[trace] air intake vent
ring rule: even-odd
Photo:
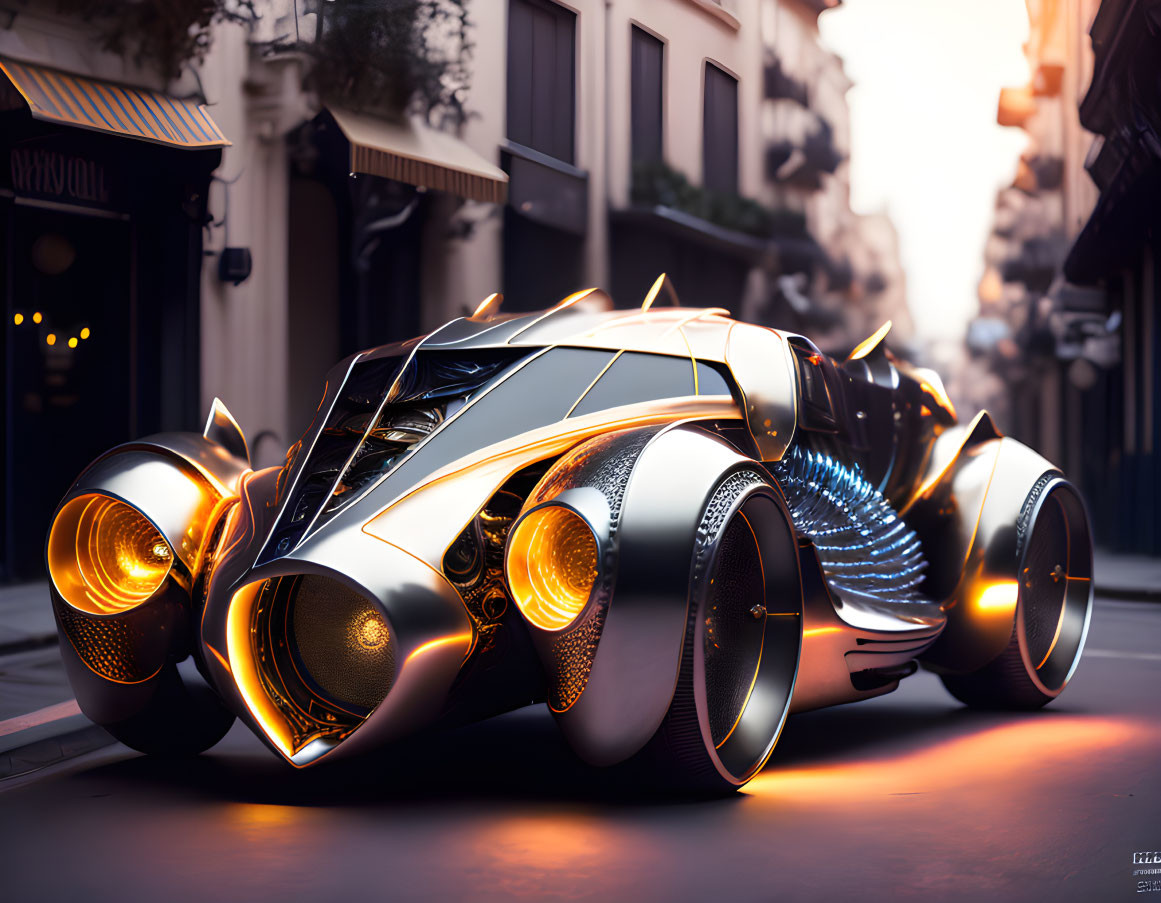
[[[880,492],[865,479],[859,469],[846,467],[827,455],[793,446],[772,470],[785,495],[796,529],[814,541],[823,569],[832,585],[892,601],[925,601],[918,591],[927,566],[918,537],[897,514]]]
[[[361,360],[354,364],[300,472],[258,563],[264,563],[289,553],[311,528],[327,521],[393,469],[421,441],[440,427],[451,413],[525,352],[519,351],[482,351],[469,357],[446,352],[432,351],[416,353],[410,360],[398,356]],[[294,467],[296,460],[290,460],[286,467]]]
[[[337,704],[371,710],[384,698],[395,672],[395,645],[389,626],[377,607],[367,599],[334,580],[306,575],[301,579],[292,597],[290,618],[296,651],[306,676],[329,698]]]
[[[270,579],[261,585],[252,612],[253,659],[261,689],[285,725],[288,746],[295,752],[317,739],[336,744],[354,730],[389,693],[396,674],[396,646],[392,628],[374,602],[336,580],[311,574]]]

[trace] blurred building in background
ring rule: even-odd
[[[893,321],[892,345],[906,349],[915,338],[893,223],[883,214],[857,215],[850,206],[850,117],[846,94],[851,85],[840,58],[819,42],[818,14],[839,3],[825,0],[763,0],[761,9],[765,88],[762,112],[765,178],[759,198],[769,206],[802,217],[810,243],[780,242],[773,290],[768,297],[770,323],[796,323],[827,351],[847,351],[889,319]],[[810,296],[812,306],[806,310],[798,298]]]
[[[890,317],[897,346],[910,340],[911,327],[894,229],[885,216],[856,217],[849,205],[847,80],[841,60],[820,45],[816,17],[840,0],[447,0],[419,5],[363,0],[0,0],[0,219],[5,351],[2,578],[37,577],[49,514],[77,471],[103,449],[153,431],[197,428],[212,397],[221,396],[247,432],[255,467],[276,464],[311,419],[329,366],[354,350],[427,332],[501,290],[506,310],[542,309],[585,285],[606,286],[619,307],[637,307],[659,272],[668,272],[684,305],[728,307],[736,316],[809,333],[827,350],[842,354]]]
[[[1082,485],[1095,523],[1098,542],[1127,551],[1161,553],[1161,481],[1156,447],[1159,439],[1158,292],[1153,276],[1161,217],[1161,97],[1157,78],[1161,49],[1161,4],[1152,0],[1028,0],[1030,83],[1003,90],[998,109],[999,124],[1022,127],[1030,137],[1012,185],[999,193],[979,291],[980,315],[968,328],[968,348],[1002,378],[1002,390],[985,405],[997,411],[1004,428],[1041,450]]]

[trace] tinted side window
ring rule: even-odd
[[[650,354],[626,352],[621,354],[583,398],[572,412],[573,417],[622,405],[658,399],[694,395],[693,368],[689,359]]]

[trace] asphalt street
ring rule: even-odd
[[[1134,874],[1133,853],[1161,850],[1161,605],[1098,600],[1084,660],[1065,694],[1042,712],[1021,715],[969,712],[958,705],[931,674],[919,673],[886,698],[792,717],[766,770],[735,798],[679,802],[642,798],[575,762],[542,706],[409,745],[376,763],[296,774],[239,725],[209,754],[190,760],[150,760],[117,745],[0,784],[0,878],[4,900],[339,900],[349,893],[361,899],[598,900],[1160,900],[1137,883],[1161,878]]]

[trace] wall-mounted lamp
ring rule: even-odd
[[[231,282],[235,286],[239,285],[249,277],[252,271],[252,257],[250,249],[246,247],[225,247],[220,254],[218,271],[219,279],[224,282]]]

